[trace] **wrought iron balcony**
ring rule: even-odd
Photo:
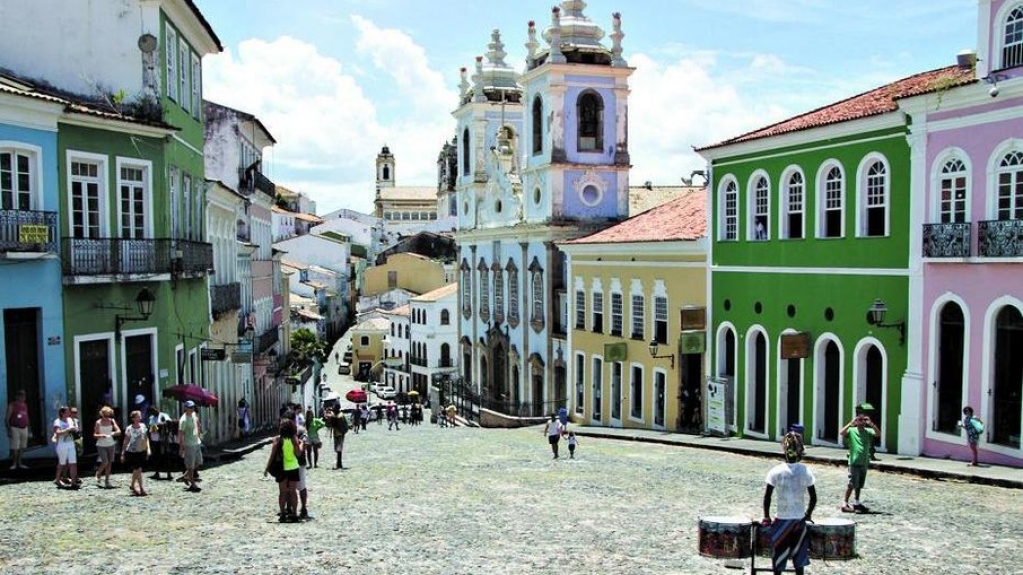
[[[0,252],[18,252],[55,253],[57,249],[57,212],[50,212],[23,210],[0,210]]]
[[[923,244],[922,255],[926,258],[959,258],[971,256],[971,223],[943,223],[923,224]]]
[[[202,275],[213,269],[213,248],[212,244],[201,242],[186,240],[175,240],[176,248],[175,257],[180,256],[180,261],[178,265],[178,271],[187,274],[195,274]]]
[[[253,165],[247,168],[239,168],[239,190],[250,193],[254,190],[259,190],[273,197],[275,196],[276,190],[275,184]]]
[[[266,354],[279,340],[279,331],[276,327],[268,330],[257,337],[254,343],[254,351],[258,354]]]
[[[428,362],[427,358],[423,357],[410,357],[409,362],[412,365],[423,367],[428,367]]]
[[[992,220],[978,222],[978,255],[982,257],[1023,257],[1023,220]]]
[[[438,368],[449,368],[454,366],[452,358],[448,357],[441,357],[438,362]]]
[[[241,308],[241,284],[237,282],[223,285],[214,285],[210,287],[211,293],[211,311],[215,317]]]

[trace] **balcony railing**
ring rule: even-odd
[[[424,358],[416,357],[409,357],[409,364],[421,367],[428,367],[428,362],[427,358],[423,357]]]
[[[959,258],[971,256],[971,222],[963,223],[943,223],[923,224],[923,247],[922,252],[924,258]]]
[[[215,285],[211,286],[211,310],[214,316],[218,316],[234,310],[240,309],[241,305],[241,284],[237,282],[223,285]]]
[[[0,210],[0,252],[20,252],[55,253],[57,249],[57,212],[50,212],[23,210]]]
[[[201,242],[186,240],[176,240],[176,256],[180,255],[179,271],[188,274],[204,274],[213,269],[213,249],[212,244]]]
[[[251,192],[254,190],[259,190],[273,197],[276,191],[275,184],[257,169],[253,167],[239,169],[239,187],[242,191]]]
[[[1018,257],[1023,256],[1023,220],[993,220],[978,222],[978,255],[982,257]]]
[[[257,337],[254,343],[254,350],[256,354],[264,354],[270,350],[279,340],[279,330],[276,328],[272,328]]]
[[[213,257],[211,244],[186,240],[162,239],[80,238],[63,238],[62,243],[62,256],[65,276],[122,275],[178,273],[191,275],[204,274],[212,269]]]

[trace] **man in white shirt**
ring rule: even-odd
[[[791,558],[796,575],[803,575],[805,566],[809,564],[807,524],[811,519],[817,500],[814,475],[804,464],[799,463],[803,455],[803,445],[801,437],[796,432],[789,432],[782,441],[786,462],[776,466],[767,473],[763,505],[764,518],[761,527],[768,530],[772,547],[772,568],[775,574],[780,574]],[[776,490],[778,495],[775,520],[770,520],[771,497]],[[804,492],[809,492],[809,507],[805,506]]]

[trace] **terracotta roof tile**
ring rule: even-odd
[[[644,212],[616,225],[591,235],[563,243],[570,245],[583,244],[657,242],[676,241],[696,241],[706,236],[707,216],[707,193],[705,188],[693,190],[673,200]]]
[[[629,186],[629,216],[637,215],[655,207],[661,205],[693,191],[701,188],[697,186],[666,186],[654,185],[648,186]]]
[[[954,65],[913,75],[849,98],[724,141],[697,149],[699,151],[819,127],[896,111],[898,108],[897,99],[911,97],[968,84],[975,81],[973,70],[963,70]]]

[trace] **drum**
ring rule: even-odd
[[[834,518],[825,518],[809,524],[809,553],[811,558],[826,560],[848,560],[856,557],[855,540],[855,523],[850,520]]]
[[[732,559],[749,558],[751,551],[751,540],[752,522],[748,519],[741,517],[713,516],[699,518],[698,548],[700,555],[707,557]]]
[[[756,537],[756,544],[755,553],[760,557],[772,557],[771,534],[770,527],[760,525],[754,530]]]

